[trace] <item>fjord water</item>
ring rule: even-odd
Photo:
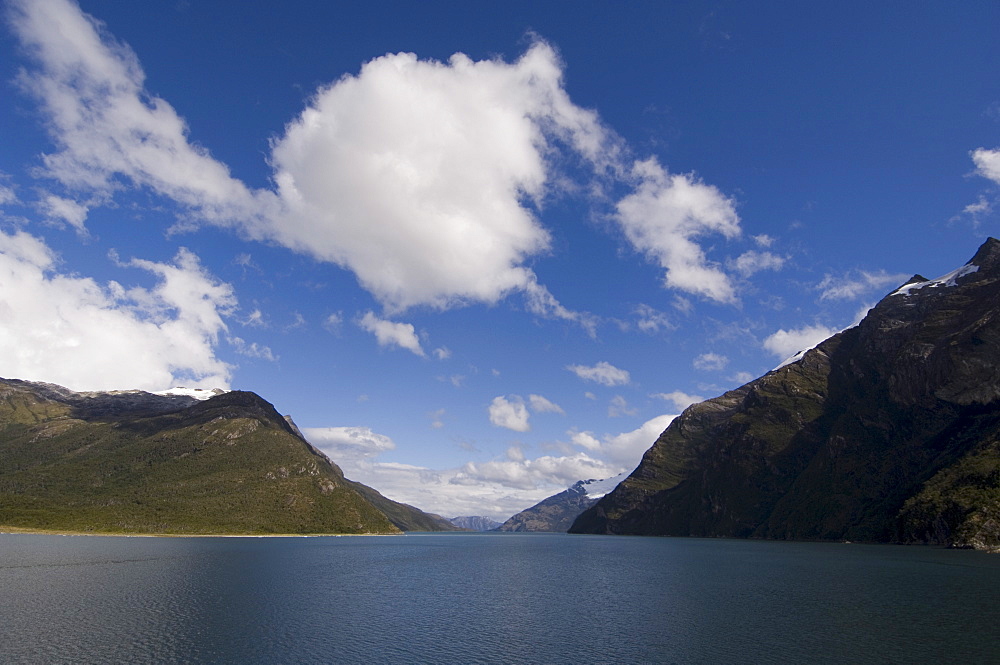
[[[151,538],[73,537],[0,534],[0,662],[9,663],[773,663],[997,662],[1000,657],[999,557],[978,552],[891,546],[529,534],[434,534],[391,537],[251,538]]]

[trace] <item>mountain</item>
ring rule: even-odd
[[[724,395],[692,406],[670,424],[644,456],[639,466],[621,485],[580,516],[570,531],[577,533],[645,534],[926,543],[985,549],[1000,549],[1000,241],[990,238],[967,265],[934,281],[918,275],[880,301],[858,325],[835,335],[768,374]]]
[[[251,392],[171,391],[161,394],[133,391],[79,393],[51,384],[0,378],[0,525],[8,527],[93,532],[194,534],[341,533],[399,533],[398,516],[387,516],[389,505],[377,506],[365,495],[376,492],[346,479],[339,468],[302,438],[293,422],[279,415],[272,405]],[[421,511],[390,502],[411,520]]]
[[[566,532],[580,514],[590,507],[625,478],[627,474],[621,474],[612,478],[600,480],[581,480],[562,492],[549,497],[529,508],[511,517],[495,530],[503,532]]]
[[[458,528],[471,531],[483,532],[495,529],[502,524],[496,521],[491,518],[483,516],[461,516],[452,518],[449,521]]]
[[[394,501],[385,497],[376,490],[355,481],[345,481],[367,500],[384,513],[397,528],[405,532],[431,532],[460,531],[461,529],[453,524],[448,519],[436,514],[424,512],[410,505]]]

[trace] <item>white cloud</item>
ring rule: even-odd
[[[525,432],[530,431],[529,414],[523,399],[517,395],[512,395],[507,398],[500,396],[495,397],[488,408],[490,422],[495,426],[509,429],[519,432]]]
[[[608,464],[619,470],[614,473],[631,470],[636,467],[644,454],[673,420],[677,415],[661,415],[647,421],[635,430],[614,435],[607,434],[600,440],[590,431],[581,432],[572,429],[568,433],[572,443],[587,450],[592,457],[605,459]]]
[[[528,311],[540,317],[552,319],[560,319],[576,323],[583,327],[592,338],[596,338],[599,318],[587,312],[577,312],[569,310],[559,303],[546,287],[538,284],[533,276],[524,287],[525,300]]]
[[[964,207],[962,213],[951,218],[948,222],[955,222],[961,219],[963,215],[969,219],[973,228],[978,228],[984,219],[993,215],[995,201],[988,200],[984,195],[980,195],[977,202]]]
[[[247,343],[244,339],[235,336],[227,339],[238,354],[252,358],[257,358],[267,360],[272,362],[276,362],[277,358],[273,353],[270,347],[261,345],[255,342]]]
[[[441,347],[434,349],[433,354],[439,360],[445,360],[451,357],[451,351],[446,347]]]
[[[390,438],[373,433],[369,428],[304,428],[303,432],[310,441],[329,455],[344,471],[347,477],[375,488],[387,497],[445,516],[483,514],[502,520],[583,479],[610,477],[635,468],[642,456],[675,416],[665,415],[649,420],[636,430],[597,439],[591,432],[568,431],[573,443],[587,451],[528,458],[520,446],[510,446],[501,457],[485,461],[470,461],[456,468],[435,469],[407,464],[376,461],[378,455],[396,447]]]
[[[976,166],[977,173],[981,176],[991,180],[996,184],[1000,184],[1000,148],[996,149],[990,149],[980,148],[972,151],[971,156]]]
[[[481,479],[461,468],[439,470],[408,464],[362,460],[358,462],[345,461],[341,466],[347,477],[375,488],[387,498],[418,507],[423,510],[449,517],[464,515],[486,515],[501,521],[566,487],[558,485],[545,485],[528,489],[515,488],[503,483]]]
[[[745,278],[764,270],[779,270],[783,268],[785,262],[785,258],[768,251],[760,252],[754,250],[750,250],[740,255],[737,259],[733,260],[729,264],[730,269],[734,270]]]
[[[821,292],[820,300],[847,300],[856,299],[870,292],[898,286],[903,283],[910,277],[906,274],[891,274],[882,269],[877,272],[859,271],[838,277],[827,275],[815,288]]]
[[[626,399],[619,395],[614,397],[613,397],[609,404],[608,411],[608,417],[613,418],[627,416],[633,416],[637,414],[639,410],[632,408],[630,408]]]
[[[373,458],[387,451],[394,450],[396,446],[390,437],[376,433],[368,427],[325,427],[323,428],[300,428],[306,439],[316,447],[324,452],[328,457],[339,465],[348,465],[359,460],[367,458]]]
[[[144,75],[135,54],[128,47],[115,41],[99,22],[82,13],[76,5],[66,0],[11,0],[10,23],[38,67],[21,72],[18,83],[39,101],[48,117],[48,127],[59,150],[43,156],[45,173],[75,191],[90,190],[109,195],[123,184],[118,178],[148,187],[194,209],[205,218],[219,223],[255,217],[255,210],[264,203],[230,175],[228,169],[202,149],[188,143],[186,124],[165,100],[149,95],[144,88]]]
[[[18,202],[18,198],[16,193],[13,188],[0,184],[0,205],[4,205]],[[0,177],[3,177],[4,173],[0,173]]]
[[[426,355],[421,346],[413,325],[385,320],[378,317],[372,312],[368,310],[357,322],[358,326],[370,333],[374,334],[379,345],[391,347],[395,346],[409,350],[415,354],[422,357]]]
[[[265,322],[263,313],[259,308],[255,308],[247,317],[241,324],[245,326],[258,327],[268,327]]]
[[[11,24],[33,63],[19,78],[20,86],[39,101],[57,150],[43,157],[44,173],[70,191],[108,202],[122,187],[147,187],[186,208],[178,222],[189,226],[202,221],[237,228],[249,239],[269,241],[347,269],[392,314],[420,304],[441,309],[474,303],[494,303],[514,292],[522,292],[529,312],[574,322],[594,336],[598,318],[565,308],[536,278],[528,262],[550,250],[550,235],[534,214],[548,194],[574,188],[558,170],[562,153],[572,153],[608,183],[576,189],[603,203],[604,184],[635,186],[635,191],[617,202],[615,216],[632,245],[665,268],[665,285],[726,303],[736,300],[727,276],[706,258],[696,239],[707,234],[740,235],[733,201],[690,175],[669,174],[654,158],[635,162],[621,139],[603,125],[595,112],[574,105],[563,87],[563,66],[554,49],[537,38],[517,61],[474,60],[457,53],[446,62],[421,60],[411,53],[388,54],[365,63],[356,75],[346,75],[319,90],[273,142],[269,159],[275,189],[250,190],[204,148],[190,143],[186,124],[168,102],[149,93],[137,56],[69,0],[11,0]]]
[[[791,330],[781,329],[766,338],[763,343],[763,347],[769,352],[781,359],[786,359],[803,350],[811,348],[833,335],[838,331],[819,325],[813,325]]]
[[[664,313],[644,304],[640,304],[633,312],[637,317],[637,326],[640,331],[647,333],[654,334],[664,330],[672,330],[676,327],[671,322],[668,316]]]
[[[572,430],[568,432],[571,438],[571,442],[576,445],[591,451],[598,451],[601,447],[601,442],[591,432],[585,431],[583,432]]]
[[[729,361],[727,357],[723,355],[710,352],[699,355],[692,362],[694,368],[703,371],[720,371],[725,368]]]
[[[494,303],[514,291],[524,292],[529,310],[538,315],[575,321],[592,331],[593,317],[565,309],[537,280],[525,261],[548,250],[551,238],[527,204],[540,201],[553,186],[551,155],[557,145],[564,145],[596,163],[614,152],[611,139],[594,113],[574,106],[562,88],[562,66],[553,48],[537,40],[516,62],[474,61],[458,53],[445,62],[421,60],[411,53],[388,54],[365,63],[356,76],[347,75],[317,92],[307,108],[274,144],[271,160],[284,212],[282,222],[271,230],[280,243],[353,270],[362,285],[391,310],[402,310],[418,304],[442,308],[473,302]]]
[[[533,459],[511,459],[493,460],[481,463],[469,462],[465,464],[451,482],[464,485],[476,485],[484,483],[496,483],[513,489],[530,490],[542,487],[565,488],[582,479],[600,479],[613,476],[621,472],[617,466],[607,464],[584,453],[578,453],[567,456],[544,456]]]
[[[612,436],[606,436],[603,443],[601,452],[611,461],[619,464],[623,470],[630,470],[638,466],[643,454],[653,445],[660,435],[677,416],[675,414],[658,416],[647,421],[637,429],[627,432]]]
[[[334,333],[338,333],[343,323],[343,314],[339,312],[337,313],[333,313],[327,316],[322,325],[327,330]]]
[[[530,394],[529,399],[530,409],[536,413],[555,413],[565,415],[565,411],[561,407],[542,396],[534,394]]]
[[[766,234],[756,235],[751,237],[759,246],[763,247],[768,248],[772,246],[775,240],[774,238]]]
[[[73,200],[49,194],[39,202],[39,209],[47,219],[61,221],[67,223],[81,233],[86,233],[85,222],[88,212],[88,207]]]
[[[517,445],[508,448],[505,454],[508,460],[515,462],[523,462],[526,458],[523,451],[521,447]]]
[[[688,299],[678,295],[674,299],[673,304],[674,308],[684,314],[690,314],[694,306],[692,302]]]
[[[115,281],[103,287],[92,279],[56,273],[57,257],[41,240],[22,231],[11,235],[0,232],[0,375],[56,383],[76,390],[141,389],[155,391],[177,386],[228,388],[231,368],[214,354],[219,334],[227,330],[222,317],[233,313],[237,303],[230,285],[219,282],[202,268],[196,256],[183,248],[170,264],[134,259],[119,266],[147,270],[160,279],[152,289],[137,287],[127,289]]]
[[[754,375],[749,372],[745,371],[737,371],[733,376],[729,377],[729,380],[737,383],[742,385],[747,383],[751,381],[755,378]]]
[[[617,368],[604,360],[591,367],[580,365],[570,365],[565,368],[576,374],[579,378],[599,383],[606,386],[627,385],[630,381],[630,375],[628,371]]]
[[[431,428],[436,429],[440,429],[444,427],[443,417],[446,413],[446,410],[442,408],[434,411],[429,414],[432,419]]]
[[[495,302],[511,290],[525,288],[533,277],[524,260],[549,248],[549,235],[522,203],[522,197],[542,197],[547,179],[544,151],[546,140],[534,118],[552,113],[547,97],[563,94],[554,51],[538,43],[513,65],[498,61],[475,62],[458,53],[447,63],[419,60],[411,53],[390,54],[367,62],[357,76],[345,76],[319,92],[273,147],[272,161],[281,199],[289,211],[284,224],[274,230],[280,242],[350,268],[366,288],[388,306],[400,309],[423,303],[443,308],[465,301]]]
[[[702,296],[721,303],[735,303],[735,291],[727,275],[716,265],[708,261],[703,250],[694,240],[699,236],[718,233],[727,238],[734,238],[740,235],[739,221],[733,200],[727,198],[717,189],[698,180],[690,174],[669,174],[654,158],[634,163],[632,174],[638,183],[635,191],[618,201],[616,218],[634,248],[659,264],[665,271],[664,286]]]
[[[704,396],[688,394],[681,391],[675,391],[668,393],[656,393],[651,396],[672,402],[677,410],[682,411],[692,404],[698,403],[705,400]]]

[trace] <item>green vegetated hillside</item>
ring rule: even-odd
[[[312,447],[268,403],[253,393],[233,391],[202,401],[184,397],[163,397],[135,391],[123,393],[75,393],[53,385],[0,379],[0,525],[21,528],[109,533],[222,534],[399,533],[400,514],[411,522],[424,519],[422,512],[385,499],[399,513],[394,520],[364,496],[358,484],[345,479],[340,469]]]
[[[658,438],[631,476],[577,519],[571,532],[843,540],[939,544],[986,549],[1000,549],[1000,242],[990,238],[966,267],[938,281],[916,277],[880,302],[859,325],[832,337],[798,359],[740,388],[687,409]]]

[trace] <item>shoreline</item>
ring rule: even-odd
[[[277,533],[273,534],[237,533],[140,533],[97,531],[83,531],[52,529],[43,529],[0,525],[0,535],[48,535],[72,537],[86,536],[103,537],[152,538],[306,538],[329,537],[382,536],[397,536],[406,535],[405,532],[393,533]]]

